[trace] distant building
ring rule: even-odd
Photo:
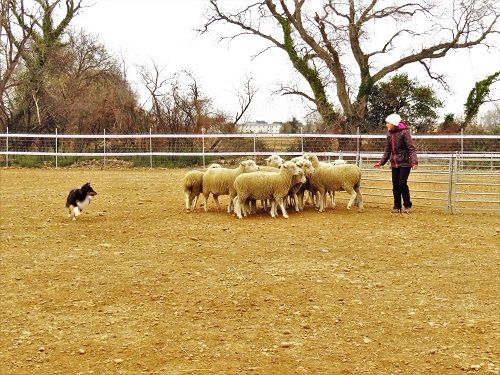
[[[236,124],[236,131],[240,133],[276,133],[274,134],[280,133],[280,130],[283,124],[282,122],[278,122],[268,123],[265,121],[257,121],[253,122],[249,122],[242,124]]]

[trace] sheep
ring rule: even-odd
[[[305,153],[302,157],[306,159],[311,161],[314,167],[317,168],[321,166],[330,166],[334,165],[347,164],[344,160],[339,159],[332,162],[320,162],[315,154],[311,153]],[[314,206],[319,208],[319,203],[317,199],[317,193],[318,193],[317,189],[309,183],[308,183],[307,189],[310,193],[309,197],[312,198],[312,202]],[[335,203],[334,192],[330,191],[327,191],[330,195],[333,209],[336,205]]]
[[[358,208],[361,213],[363,210],[363,205],[362,196],[360,191],[361,173],[360,168],[352,164],[334,165],[328,165],[320,163],[316,155],[312,154],[308,154],[304,157],[311,161],[312,165],[316,168],[316,172],[310,177],[310,183],[313,188],[317,189],[320,195],[319,202],[319,211],[322,212],[325,210],[326,202],[326,192],[332,193],[332,199],[334,199],[334,192],[343,190],[352,195],[346,208],[350,209],[354,203]]]
[[[185,206],[187,212],[192,211],[195,209],[199,194],[202,192],[202,181],[204,172],[196,170],[193,170],[186,173],[183,178],[182,183],[184,194]]]
[[[302,183],[297,184],[291,188],[289,193],[289,197],[293,198],[296,212],[303,211],[304,203],[303,199],[305,191],[309,189],[310,185],[308,183],[308,179]],[[295,164],[303,170],[306,178],[310,178],[314,173],[315,169],[312,165],[311,161],[303,158],[299,158]]]
[[[284,162],[284,161],[278,154],[274,154],[265,159],[266,160],[266,164],[267,166],[279,168]]]
[[[220,206],[218,198],[219,195],[229,195],[230,199],[228,207],[228,213],[232,212],[233,206],[232,208],[233,199],[236,194],[234,188],[234,181],[236,177],[243,173],[258,171],[259,168],[253,160],[246,160],[241,162],[238,167],[234,169],[222,168],[211,168],[204,173],[202,181],[202,189],[205,200],[204,210],[208,212],[208,199],[211,193],[212,194],[219,210]]]
[[[193,170],[186,173],[182,181],[182,185],[184,193],[185,204],[187,212],[195,210],[199,195],[202,193],[202,181],[204,172],[196,170]],[[207,169],[221,168],[221,164],[213,163]]]
[[[241,219],[245,209],[246,203],[248,199],[274,199],[281,209],[284,218],[288,218],[284,204],[283,199],[288,193],[291,186],[293,177],[303,173],[300,168],[291,162],[285,162],[280,168],[280,173],[260,172],[246,173],[238,176],[234,181],[234,186],[237,195],[234,199],[235,213]],[[271,209],[271,216],[275,217],[275,211]]]
[[[287,197],[290,201],[289,207],[292,201],[296,212],[300,212],[298,202],[297,193],[300,189],[303,184],[307,182],[305,175],[305,171],[299,167],[300,172],[299,175],[294,175],[291,182],[290,188],[288,192]],[[272,199],[271,204],[271,208],[274,212],[274,216],[277,216],[277,208],[276,201]]]

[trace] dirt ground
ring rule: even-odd
[[[184,212],[180,181],[186,170],[148,169],[1,169],[0,174],[0,268],[0,374],[421,374],[500,373],[499,348],[499,215],[479,213],[449,215],[442,211],[416,207],[412,215],[390,215],[390,204],[365,204],[365,213],[346,211],[345,202],[321,215],[310,206],[302,213],[290,213],[290,219],[272,218],[264,213],[240,220],[210,205],[210,211]],[[70,221],[64,206],[68,190],[89,180],[98,194],[79,220]]]

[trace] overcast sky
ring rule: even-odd
[[[213,99],[214,106],[231,114],[238,110],[237,91],[241,89],[246,76],[252,76],[255,87],[259,89],[248,114],[248,120],[286,121],[294,117],[302,120],[309,110],[298,98],[271,95],[280,82],[301,81],[282,50],[273,49],[252,60],[251,56],[268,46],[257,37],[243,37],[230,43],[218,41],[220,29],[200,36],[195,30],[204,24],[204,13],[208,6],[206,0],[86,0],[87,5],[73,21],[73,28],[83,28],[89,33],[96,35],[111,53],[124,58],[128,67],[129,79],[138,93],[142,91],[135,73],[137,65],[151,66],[152,59],[159,67],[165,67],[165,77],[185,68],[194,74],[204,93]],[[463,104],[475,82],[499,69],[500,53],[498,49],[489,51],[479,46],[476,50],[454,53],[432,64],[446,75],[453,94],[443,93],[437,85],[427,80],[421,83],[433,85],[445,102],[445,107],[439,111],[441,115],[448,113],[463,114]],[[411,78],[426,79],[419,64],[407,69]]]

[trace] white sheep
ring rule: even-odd
[[[303,169],[299,167],[299,171],[300,171],[299,175],[293,175],[289,191],[286,198],[290,201],[288,203],[288,207],[292,207],[292,201],[296,212],[300,212],[298,202],[297,193],[300,189],[303,184],[307,182],[305,175],[305,173]],[[277,205],[275,200],[271,200],[271,209],[274,213],[273,217],[277,216]]]
[[[270,167],[274,167],[279,168],[284,162],[284,161],[278,154],[274,154],[265,159],[266,161],[266,165]]]
[[[195,210],[199,195],[202,193],[202,181],[204,172],[196,170],[193,170],[186,173],[182,181],[182,184],[184,195],[186,210],[187,212]],[[213,163],[207,169],[221,168],[221,164]]]
[[[284,218],[288,218],[284,204],[284,198],[288,193],[292,183],[293,176],[298,176],[304,172],[292,162],[285,162],[280,168],[279,173],[265,172],[257,172],[241,174],[234,180],[234,186],[237,195],[234,200],[235,212],[240,220],[245,212],[248,199],[259,200],[269,199],[274,200],[280,207]],[[271,216],[275,218],[275,210],[271,208]]]
[[[186,173],[182,181],[186,211],[192,211],[195,209],[196,205],[199,195],[202,191],[202,181],[204,172],[196,170],[193,170]]]
[[[309,190],[308,180],[306,180],[301,183],[298,183],[291,188],[289,193],[289,197],[293,198],[295,208],[297,212],[303,211],[304,205],[304,194],[306,190]],[[308,179],[315,173],[315,169],[312,164],[309,160],[303,158],[299,158],[295,164],[304,171],[304,176]]]
[[[204,173],[202,181],[202,189],[205,200],[204,210],[208,212],[208,200],[211,193],[219,210],[220,206],[218,199],[218,196],[223,195],[229,195],[230,197],[228,208],[228,213],[231,213],[233,209],[232,204],[236,194],[234,188],[234,181],[236,177],[243,173],[254,172],[259,168],[253,160],[247,160],[240,162],[238,167],[234,169],[222,168],[211,168]]]
[[[310,183],[312,187],[318,190],[319,194],[319,211],[324,212],[326,205],[326,193],[329,192],[334,200],[335,191],[345,190],[351,197],[346,208],[350,209],[354,203],[358,208],[360,212],[363,211],[363,205],[362,196],[360,190],[361,176],[361,172],[360,168],[352,164],[334,165],[329,165],[319,162],[317,156],[313,154],[308,154],[304,157],[311,161],[312,165],[316,168],[316,172],[310,177]]]

